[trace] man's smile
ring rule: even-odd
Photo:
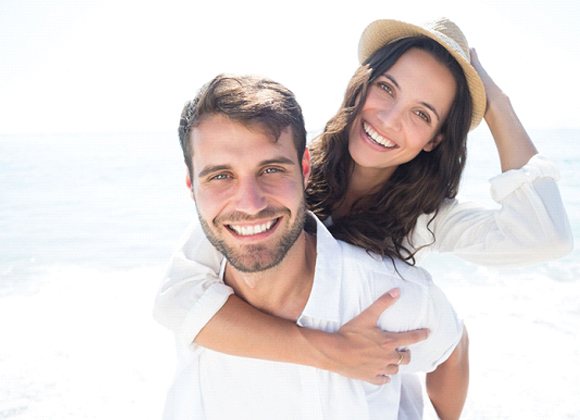
[[[274,219],[264,222],[253,224],[225,224],[226,228],[238,236],[243,236],[243,237],[259,235],[269,231],[279,223],[280,217]]]

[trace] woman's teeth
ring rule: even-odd
[[[386,148],[393,148],[397,146],[396,143],[386,139],[376,132],[372,127],[365,123],[364,122],[363,127],[363,128],[366,134],[376,143]]]

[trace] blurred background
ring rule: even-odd
[[[174,245],[196,213],[184,183],[185,172],[176,130],[181,108],[207,80],[222,72],[262,74],[291,88],[302,104],[310,137],[318,133],[339,106],[347,82],[357,66],[357,40],[365,25],[378,18],[398,18],[419,23],[445,15],[460,25],[491,76],[506,91],[541,153],[557,162],[562,176],[560,186],[577,243],[573,253],[559,260],[529,267],[500,270],[474,266],[451,257],[432,254],[424,263],[466,321],[471,339],[471,386],[464,419],[580,419],[580,345],[577,333],[580,322],[580,189],[580,105],[577,78],[580,73],[579,3],[572,1],[439,1],[393,2],[362,0],[351,4],[326,1],[268,2],[264,1],[114,0],[0,0],[0,420],[159,418],[174,368],[173,337],[150,317],[155,293]],[[470,134],[468,163],[461,191],[462,198],[494,206],[489,197],[488,179],[499,173],[499,161],[485,123]]]

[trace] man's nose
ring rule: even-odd
[[[248,214],[256,214],[263,210],[267,207],[267,203],[266,196],[258,181],[254,178],[249,178],[245,179],[240,179],[237,191],[236,192],[236,210],[244,212]]]

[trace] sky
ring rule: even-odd
[[[281,82],[294,91],[304,110],[308,131],[318,131],[338,108],[348,80],[356,68],[358,37],[367,24],[376,19],[392,18],[421,23],[445,15],[459,24],[490,74],[509,96],[524,124],[531,128],[580,128],[579,74],[580,70],[580,2],[575,0],[535,1],[420,1],[406,2],[359,0],[353,2],[294,0],[283,2],[255,0],[0,0],[0,134],[78,133],[164,131],[175,130],[183,103],[193,97],[200,86],[218,73],[249,73],[263,75]]]

